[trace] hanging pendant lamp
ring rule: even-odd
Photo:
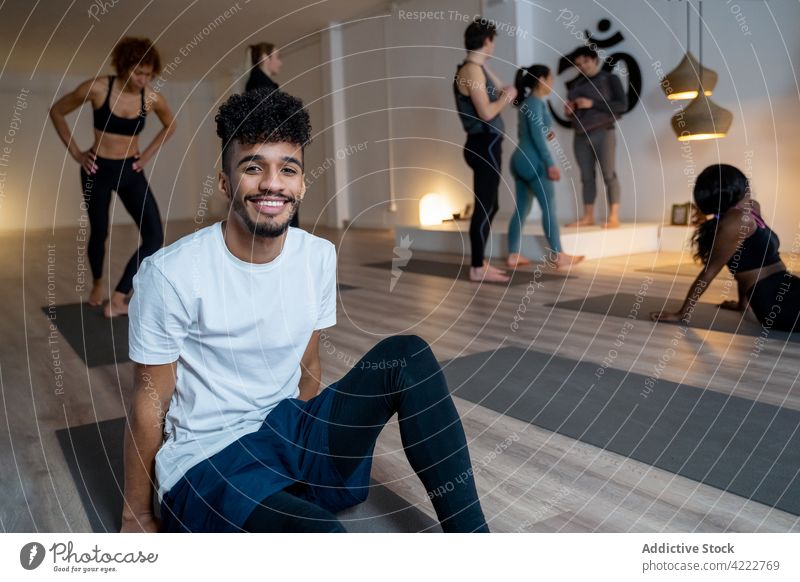
[[[704,70],[702,62],[702,36],[703,31],[702,0],[699,3],[700,37],[699,50],[700,54],[699,69],[699,78],[701,82],[694,98],[685,109],[673,116],[671,121],[673,129],[679,141],[688,141],[714,139],[725,137],[732,123],[733,117],[731,112],[721,107],[709,99],[710,93],[702,82],[704,78]],[[716,82],[716,74],[714,74],[714,82]]]
[[[706,97],[712,95],[718,77],[717,73],[706,68],[701,69],[700,64],[691,52],[687,51],[680,63],[669,73],[664,78],[662,86],[669,100],[684,100],[693,99],[699,95],[698,86],[703,86]]]
[[[673,129],[679,141],[688,141],[712,139],[725,137],[732,123],[733,117],[732,113],[716,104],[703,93],[692,100],[686,108],[674,116],[671,121]]]
[[[690,42],[691,38],[690,31],[690,1],[686,1],[686,23],[687,27],[686,54],[676,67],[663,78],[661,86],[669,100],[685,100],[694,99],[698,94],[698,87],[703,85],[705,95],[710,96],[715,88],[717,80],[717,73],[707,68],[703,69],[698,61],[691,52]]]

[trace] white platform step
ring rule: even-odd
[[[564,252],[575,255],[585,255],[587,259],[627,255],[637,253],[654,252],[659,250],[661,225],[657,223],[640,223],[636,224],[625,224],[615,229],[605,229],[599,226],[573,228],[561,227],[561,239]],[[436,226],[405,227],[399,226],[395,229],[397,247],[416,250],[440,252],[469,256],[471,251],[469,239],[469,221],[450,221]],[[545,256],[546,241],[540,224],[525,224],[521,242],[521,252],[526,256],[534,259]],[[496,221],[486,248],[486,257],[503,258],[507,253],[507,223]]]
[[[695,231],[695,227],[691,226],[683,226],[663,225],[661,228],[659,249],[663,251],[685,252],[691,252],[692,240]]]

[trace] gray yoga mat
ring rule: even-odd
[[[631,294],[619,293],[556,302],[547,306],[618,317],[627,318],[632,314],[639,320],[649,321],[650,313],[654,311],[677,311],[683,303],[683,299],[669,299],[653,296],[644,296],[638,311],[634,307],[637,297]],[[771,330],[764,330],[752,312],[743,313],[719,308],[716,304],[706,303],[697,303],[689,323],[689,327],[750,336],[761,336],[763,332],[767,341],[782,343],[788,341],[795,342],[800,341],[800,334],[793,334]],[[672,322],[663,322],[658,325],[668,325]]]
[[[118,363],[128,362],[128,318],[124,316],[112,319],[104,318],[101,307],[93,307],[85,303],[75,303],[55,306],[52,318],[50,308],[42,307],[44,314],[51,319],[67,342],[89,368]],[[340,283],[337,288],[340,293],[358,288],[351,285]]]
[[[93,307],[85,303],[75,303],[55,306],[54,311],[47,307],[41,308],[44,313],[57,328],[67,342],[89,368],[128,361],[128,318],[123,316],[111,319],[104,317],[101,307]]]
[[[635,270],[638,272],[652,273],[695,278],[703,269],[703,265],[698,263],[686,262],[676,264],[666,265],[650,268],[641,268]],[[717,276],[726,279],[732,279],[732,276],[726,271],[724,271]]]
[[[401,274],[405,272],[441,277],[452,280],[456,279],[469,281],[469,272],[470,266],[466,264],[458,264],[422,259],[412,259],[406,265],[396,267]],[[499,285],[526,285],[534,279],[534,265],[516,270],[505,268],[506,274],[511,277],[510,283]],[[536,274],[535,278],[537,282],[543,283],[553,280],[562,280],[570,277],[545,271]],[[393,268],[393,261],[384,261],[365,264],[366,267],[381,269],[391,272]],[[400,277],[397,281],[403,281]]]
[[[124,417],[111,420],[87,424],[57,431],[57,437],[76,485],[93,532],[118,532],[120,527],[123,498],[123,441],[125,426]],[[442,531],[438,523],[382,485],[372,480],[368,501],[342,512],[338,516],[348,531],[360,533],[381,532],[395,533],[429,531]]]
[[[610,368],[587,362],[581,362],[515,347],[509,347],[452,360],[443,365],[452,394],[495,411],[546,429],[800,516],[800,412],[659,379],[651,388],[647,377]]]
[[[702,271],[702,265],[694,263],[680,263],[678,264],[664,265],[647,269],[648,268],[636,269],[637,272],[642,272],[663,274],[676,276],[695,277]]]

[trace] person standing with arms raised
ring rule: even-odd
[[[472,253],[469,277],[471,281],[506,282],[510,279],[505,272],[490,265],[483,253],[490,234],[491,223],[498,209],[498,193],[501,175],[501,149],[504,127],[500,112],[515,99],[517,92],[514,87],[503,87],[500,79],[489,70],[485,63],[494,53],[496,27],[483,18],[471,23],[464,33],[467,58],[458,66],[453,85],[457,111],[467,136],[464,151],[465,160],[473,171],[474,210],[470,226],[470,238]]]

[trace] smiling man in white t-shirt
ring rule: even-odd
[[[476,493],[463,429],[438,363],[426,342],[415,335],[385,338],[364,356],[345,377],[320,392],[319,331],[336,323],[336,253],[332,243],[288,225],[306,193],[303,172],[304,147],[310,142],[310,121],[301,101],[287,94],[264,90],[230,97],[215,118],[223,150],[219,186],[230,204],[227,220],[194,232],[147,258],[136,276],[130,310],[130,358],[134,361],[136,387],[125,444],[125,496],[122,531],[345,531],[334,513],[366,500],[374,443],[384,425],[396,412],[407,458],[427,489],[444,531],[488,531]],[[161,522],[153,514],[154,483],[159,497]]]

